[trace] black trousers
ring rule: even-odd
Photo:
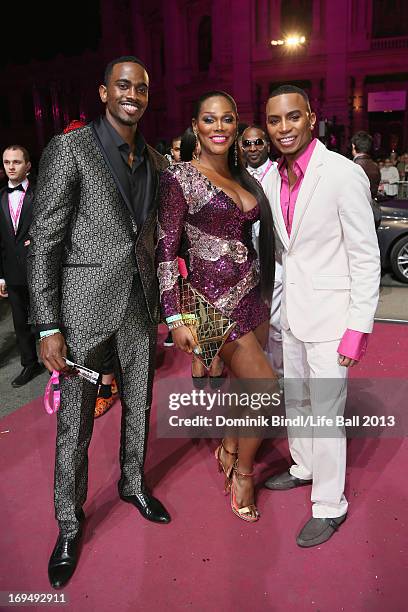
[[[14,327],[21,359],[21,363],[23,367],[30,366],[37,362],[37,357],[35,337],[28,322],[29,310],[29,294],[27,285],[7,285],[10,307],[11,305]]]

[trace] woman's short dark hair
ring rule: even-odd
[[[235,138],[235,142],[230,146],[228,154],[228,163],[230,174],[241,186],[255,197],[260,209],[260,232],[259,237],[260,283],[262,298],[269,303],[271,301],[274,284],[275,263],[274,248],[274,238],[273,223],[270,205],[259,182],[248,173],[237,150],[237,143]],[[213,97],[223,97],[229,101],[233,110],[236,114],[238,119],[237,105],[234,99],[227,93],[223,91],[213,90],[202,95],[195,104],[193,118],[197,119],[204,101]]]

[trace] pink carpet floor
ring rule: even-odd
[[[299,549],[295,542],[296,534],[310,516],[310,489],[306,487],[286,492],[272,492],[259,488],[258,505],[262,515],[259,523],[248,525],[231,514],[228,499],[222,495],[222,478],[218,475],[213,455],[216,441],[203,440],[157,439],[154,409],[146,468],[148,484],[172,514],[172,524],[165,526],[150,524],[142,519],[134,508],[119,501],[117,494],[120,405],[115,405],[107,415],[96,422],[90,453],[90,488],[85,510],[87,517],[84,547],[75,576],[63,591],[69,602],[63,609],[75,611],[153,611],[157,610],[207,612],[260,611],[289,612],[293,610],[323,612],[346,611],[377,612],[385,610],[392,612],[406,611],[408,603],[407,488],[408,443],[406,439],[352,439],[349,444],[346,494],[350,503],[348,520],[328,543],[313,549]],[[0,434],[1,494],[0,591],[48,593],[47,562],[57,534],[52,504],[55,418],[46,414],[39,399],[3,419],[0,424]],[[382,376],[407,379],[408,327],[377,324],[365,359],[353,376]],[[289,460],[287,442],[266,440],[259,454],[256,477],[259,484],[268,476],[286,467]],[[173,349],[159,348],[157,379],[188,370],[188,360]]]

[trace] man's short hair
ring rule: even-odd
[[[141,66],[147,73],[147,69],[145,65],[141,60],[134,56],[122,56],[115,59],[108,63],[105,69],[104,78],[104,83],[106,87],[112,72],[113,68],[116,64],[128,62],[137,64]]]
[[[291,84],[286,84],[278,87],[273,90],[269,95],[268,100],[274,97],[280,96],[281,95],[294,93],[300,95],[305,101],[309,112],[311,112],[311,107],[309,97],[305,90],[301,88]]]
[[[369,154],[371,150],[373,140],[372,136],[368,133],[364,131],[359,131],[353,135],[351,141],[355,148],[357,153],[362,153]]]
[[[4,150],[3,152],[3,156],[5,152],[9,150],[19,150],[23,153],[23,157],[25,162],[26,163],[30,162],[30,156],[28,150],[24,147],[20,145],[16,144],[15,144],[7,146]]]
[[[247,126],[244,131],[246,131],[250,129],[256,129],[260,131],[264,134],[264,140],[267,142],[269,142],[269,138],[265,128],[258,124],[251,124]]]
[[[171,141],[171,147],[173,147],[173,144],[178,141],[180,141],[181,143],[182,135],[178,135],[180,136],[173,137]]]

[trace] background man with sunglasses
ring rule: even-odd
[[[241,148],[242,146],[243,157],[247,165],[248,172],[258,180],[262,185],[266,178],[276,165],[269,157],[270,147],[269,139],[263,129],[257,126],[250,126],[243,131]],[[280,312],[282,288],[282,267],[280,262],[276,260],[275,269],[275,282],[271,310],[269,334],[266,352],[273,368],[279,375],[283,375],[283,366],[282,339],[280,321]],[[259,238],[259,221],[254,226],[254,241],[256,246]]]

